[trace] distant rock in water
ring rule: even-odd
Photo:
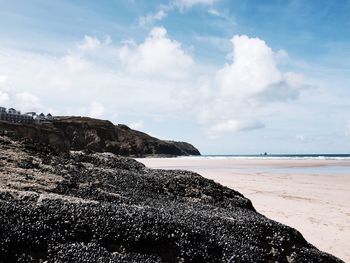
[[[133,130],[125,125],[115,125],[108,121],[83,117],[57,117],[50,122],[37,125],[29,125],[4,122],[0,122],[0,131],[9,133],[16,137],[29,139],[29,140],[49,145],[61,151],[76,150],[90,150],[98,152],[109,152],[124,156],[136,156],[159,155],[172,156],[195,155],[200,155],[199,151],[189,143],[181,142],[166,141],[155,138],[139,131]]]
[[[0,136],[0,262],[173,262],[277,262],[281,263],[304,262],[343,262],[333,256],[320,251],[306,241],[297,230],[271,220],[256,212],[251,202],[241,194],[192,172],[176,170],[152,170],[132,159],[116,156],[110,153],[89,153],[88,151],[54,152],[45,144],[17,141],[5,136]]]

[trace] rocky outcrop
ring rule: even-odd
[[[168,141],[167,142],[167,143],[175,145],[175,147],[179,148],[179,149],[185,153],[185,154],[182,155],[200,155],[200,153],[193,145],[186,142]]]
[[[53,148],[60,152],[69,151],[70,147],[70,142],[61,131],[52,127],[48,127],[43,125],[32,125],[22,124],[0,121],[0,134],[5,134],[13,137],[31,141],[34,142],[39,142],[42,144],[49,145]]]
[[[0,135],[0,262],[290,262],[341,262],[341,260],[319,250],[307,242],[297,230],[271,220],[256,212],[251,202],[238,192],[222,186],[195,173],[177,170],[152,170],[132,159],[118,157],[110,153],[91,153],[78,151],[69,153],[57,154],[44,145],[18,142]]]
[[[182,142],[172,142],[160,140],[141,132],[131,129],[125,125],[114,125],[108,121],[101,120],[84,117],[59,117],[50,122],[45,123],[38,125],[32,125],[18,124],[6,122],[0,122],[0,131],[10,133],[16,137],[28,139],[35,142],[44,143],[62,151],[63,150],[90,150],[98,152],[109,152],[120,155],[127,156],[139,156],[156,155],[171,156],[194,155],[200,155],[199,151],[190,144]]]

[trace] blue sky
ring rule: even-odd
[[[54,0],[0,1],[0,105],[14,106],[24,111],[49,111],[57,115],[87,115],[126,124],[161,138],[188,141],[197,146],[203,154],[278,153],[350,153],[350,1],[302,0],[272,0],[268,1],[250,0],[180,0],[154,1],[122,0],[118,1]]]

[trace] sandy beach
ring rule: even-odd
[[[212,179],[224,185],[239,191],[251,200],[257,211],[272,219],[295,228],[300,231],[307,240],[321,250],[328,252],[340,258],[346,262],[350,262],[350,252],[349,248],[350,240],[350,160],[283,160],[235,159],[219,158],[215,159],[197,158],[146,158],[137,160],[151,168],[168,169],[182,169],[194,171],[207,178]]]

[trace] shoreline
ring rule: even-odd
[[[261,160],[251,159],[227,159],[183,158],[143,158],[138,160],[150,168],[163,169],[180,169],[194,171],[221,184],[238,191],[251,200],[257,211],[269,218],[295,228],[302,233],[306,240],[322,250],[333,254],[346,262],[350,262],[350,251],[347,251],[347,244],[350,244],[350,193],[349,189],[350,183],[350,160],[277,160],[265,159]],[[325,173],[320,173],[326,169]],[[348,173],[344,172],[348,169]]]

